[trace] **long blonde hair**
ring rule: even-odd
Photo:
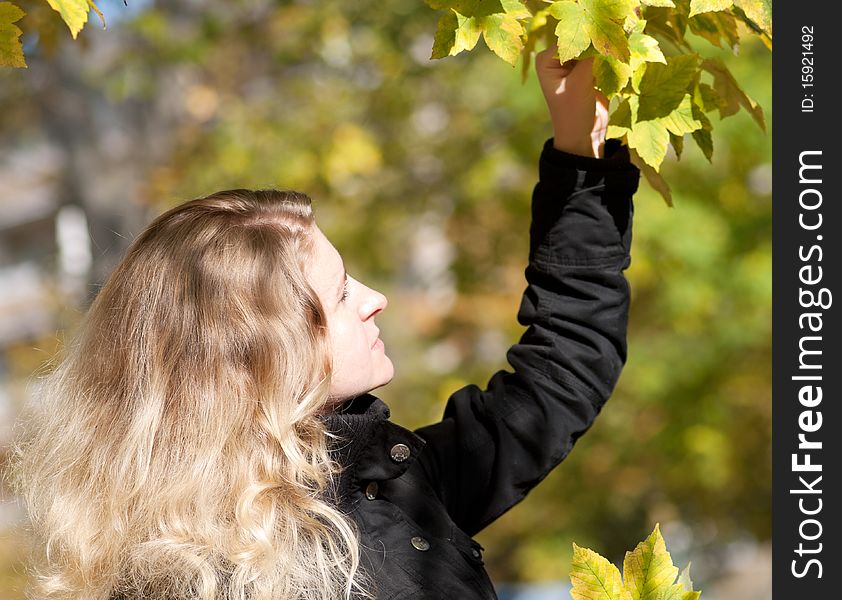
[[[309,197],[298,192],[231,190],[184,203],[159,216],[137,237],[88,310],[77,333],[43,380],[37,394],[40,405],[15,451],[12,477],[27,506],[38,545],[33,598],[75,600],[141,599],[193,600],[336,599],[367,594],[369,582],[359,567],[359,532],[329,492],[340,466],[332,461],[324,422],[318,417],[327,407],[331,355],[324,311],[304,275],[304,264],[311,255],[313,218]]]

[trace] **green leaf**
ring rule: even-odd
[[[676,135],[670,132],[669,134],[670,144],[672,146],[677,158],[680,159],[683,151],[683,135]]]
[[[578,0],[577,4],[566,0],[558,0],[550,5],[550,13],[560,21],[557,31],[561,31],[559,38],[559,46],[582,47],[582,36],[577,27],[582,27],[586,35],[600,54],[613,57],[628,64],[630,58],[627,37],[622,25],[628,15],[633,13],[633,4],[631,0]],[[573,17],[574,22],[568,26],[565,21]],[[578,10],[570,8],[570,4],[575,4]],[[579,10],[584,11],[584,20],[579,13]],[[574,39],[569,41],[569,37]]]
[[[438,59],[450,55],[455,45],[456,39],[456,29],[459,27],[456,13],[450,10],[440,17],[438,23],[437,30],[434,37],[434,42],[430,59]]]
[[[489,48],[496,54],[514,66],[524,46],[523,37],[523,25],[512,15],[501,13],[484,16],[465,16],[452,7],[448,12],[440,17],[434,40],[431,58],[435,59],[457,54],[464,50],[473,50],[482,34]],[[480,10],[470,5],[470,12],[477,14]]]
[[[507,14],[519,19],[524,18],[528,18],[532,16],[532,14],[526,6],[519,0],[501,0],[501,4]]]
[[[628,99],[623,99],[614,111],[610,114],[606,135],[609,138],[621,138],[628,133],[631,129],[632,118],[629,101]]]
[[[588,549],[580,547],[574,543],[571,578],[573,585],[571,592],[572,600],[630,600],[624,589],[619,570],[607,560],[598,554]]]
[[[613,57],[624,62],[628,63],[630,58],[628,44],[628,40],[622,27],[616,20],[624,20],[627,14],[632,11],[632,4],[625,0],[579,0],[580,5],[584,8],[588,15],[588,19],[585,25],[586,30],[592,41],[595,48],[605,55]]]
[[[544,8],[535,13],[526,28],[526,40],[522,52],[523,58],[521,74],[522,83],[526,82],[530,66],[532,53],[535,49],[536,45],[542,34],[547,28],[547,22],[548,8]]]
[[[74,40],[87,21],[90,8],[88,0],[47,0],[48,4],[56,11],[58,12],[69,28],[72,36]]]
[[[593,70],[596,85],[606,96],[611,97],[625,87],[632,74],[632,68],[628,65],[612,57],[606,57],[600,55],[594,59]]]
[[[609,125],[614,125],[622,127],[630,130],[632,122],[632,115],[630,105],[630,99],[623,99],[617,106],[613,113],[609,116]]]
[[[682,585],[677,583],[670,586],[663,592],[658,595],[658,600],[682,600],[684,593],[684,589]]]
[[[472,50],[476,45],[482,32],[482,24],[476,17],[466,17],[456,13],[458,24],[455,34],[456,38],[454,48],[452,53],[455,54],[464,50]]]
[[[640,94],[640,83],[644,74],[645,74],[647,63],[644,62],[639,64],[639,65],[635,70],[632,75],[631,80],[632,87],[635,93]]]
[[[706,13],[692,17],[689,21],[690,30],[697,35],[706,39],[712,44],[721,48],[723,38],[733,51],[739,46],[739,37],[737,28],[736,19],[733,14],[727,13]]]
[[[726,10],[734,4],[733,0],[690,0],[690,7],[689,16],[692,17],[695,15],[702,13]]]
[[[641,32],[634,31],[629,37],[630,60],[629,65],[633,71],[642,62],[658,62],[666,64],[667,62],[662,52],[656,39]],[[645,24],[645,20],[640,22]]]
[[[681,135],[695,131],[702,128],[702,123],[693,117],[691,94],[686,94],[684,98],[676,109],[667,116],[658,119],[670,132],[676,135]]]
[[[689,592],[684,592],[681,597],[681,600],[698,600],[702,592],[698,591],[691,591]]]
[[[693,116],[702,124],[702,128],[692,132],[693,138],[709,162],[712,162],[713,146],[713,142],[711,133],[712,125],[710,121],[698,106],[693,104]]]
[[[523,28],[519,21],[513,16],[504,14],[496,14],[482,18],[482,26],[483,36],[489,48],[498,56],[514,66],[524,46],[522,37]]]
[[[625,588],[629,591],[633,600],[659,600],[660,596],[667,594],[674,582],[678,573],[678,568],[673,565],[672,560],[666,549],[665,543],[657,523],[654,530],[646,540],[637,545],[634,551],[626,553],[623,566]],[[639,125],[649,124],[644,122]],[[669,600],[673,600],[670,594]],[[645,156],[641,154],[645,161]]]
[[[684,33],[678,29],[677,25],[673,21],[672,15],[676,12],[661,8],[651,8],[647,13],[647,33],[654,35],[656,34],[676,47],[685,48],[692,51],[688,44],[684,38]]]
[[[629,98],[633,121],[632,127],[627,136],[630,147],[634,147],[638,152],[641,158],[653,168],[658,170],[666,155],[669,138],[669,133],[664,124],[659,119],[634,122],[635,114],[637,109],[636,104],[637,97],[633,96]]]
[[[622,24],[624,31],[629,34],[633,32],[642,33],[646,23],[646,20],[642,19],[633,11],[626,16]]]
[[[667,20],[673,27],[681,39],[685,38],[688,20],[689,4],[685,1],[679,3],[674,11],[667,11]]]
[[[599,6],[599,11],[604,13],[606,17],[616,20],[624,20],[627,15],[634,13],[635,7],[639,4],[637,0],[591,0],[595,5]]]
[[[719,59],[708,59],[702,61],[701,68],[714,75],[714,89],[724,101],[724,107],[720,109],[720,118],[724,118],[737,112],[739,105],[746,109],[765,133],[765,120],[762,108],[742,90],[725,64]]]
[[[698,72],[698,56],[693,54],[668,57],[666,66],[658,62],[646,63],[646,69],[640,81],[640,104],[637,119],[643,121],[665,116],[677,108],[683,99],[688,87]]]
[[[6,67],[27,68],[20,39],[22,32],[14,23],[21,19],[25,15],[24,11],[15,5],[9,2],[0,2],[0,67]]]
[[[551,14],[559,20],[555,33],[558,38],[559,59],[562,63],[578,56],[590,45],[591,40],[585,27],[587,16],[584,9],[576,2],[565,0],[552,3]]]
[[[674,8],[675,4],[670,0],[641,0],[641,4],[649,6],[658,7],[670,7]]]
[[[705,83],[698,83],[695,89],[693,97],[694,101],[704,112],[708,112],[720,109],[724,104],[724,102],[717,92],[709,85]]]
[[[765,32],[771,39],[772,33],[772,4],[771,0],[734,0],[734,5],[743,10],[747,17]]]

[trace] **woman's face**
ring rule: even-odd
[[[388,301],[384,295],[367,287],[346,274],[341,256],[317,226],[313,225],[314,251],[313,259],[306,267],[307,278],[319,297],[326,314],[332,350],[333,367],[330,394],[335,400],[340,401],[358,396],[388,383],[394,375],[394,366],[386,355],[383,343],[379,338],[379,330],[374,321],[374,316],[386,307]]]

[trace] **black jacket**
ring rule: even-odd
[[[440,422],[411,431],[389,421],[389,407],[370,393],[354,399],[326,418],[328,429],[344,438],[333,450],[338,461],[346,467],[338,482],[339,504],[360,527],[363,565],[377,584],[377,599],[496,599],[496,594],[482,563],[482,547],[471,538],[517,503],[569,453],[574,443],[590,426],[614,388],[626,359],[626,332],[630,294],[623,270],[629,266],[633,208],[632,197],[638,186],[640,171],[629,162],[628,149],[616,140],[607,140],[604,159],[577,156],[553,149],[551,139],[546,141],[539,162],[539,180],[533,191],[527,283],[517,318],[528,329],[506,355],[514,370],[495,373],[484,390],[472,384],[455,392],[448,400]]]

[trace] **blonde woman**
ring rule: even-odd
[[[606,101],[593,87],[592,59],[560,65],[553,46],[536,56],[539,77],[555,133],[542,150],[533,201],[526,288],[517,318],[528,329],[507,355],[514,372],[496,372],[484,389],[469,385],[449,397],[442,421],[412,432],[389,421],[389,408],[369,392],[391,381],[394,372],[375,322],[387,299],[347,274],[340,255],[315,224],[307,196],[295,192],[232,190],[187,202],[158,217],[136,239],[91,306],[78,333],[40,385],[40,410],[20,442],[14,465],[17,486],[28,507],[40,548],[30,598],[78,600],[193,600],[497,598],[473,536],[517,503],[557,465],[591,424],[612,391],[625,361],[629,288],[622,272],[630,263],[632,200],[640,175],[617,140],[605,141]]]

